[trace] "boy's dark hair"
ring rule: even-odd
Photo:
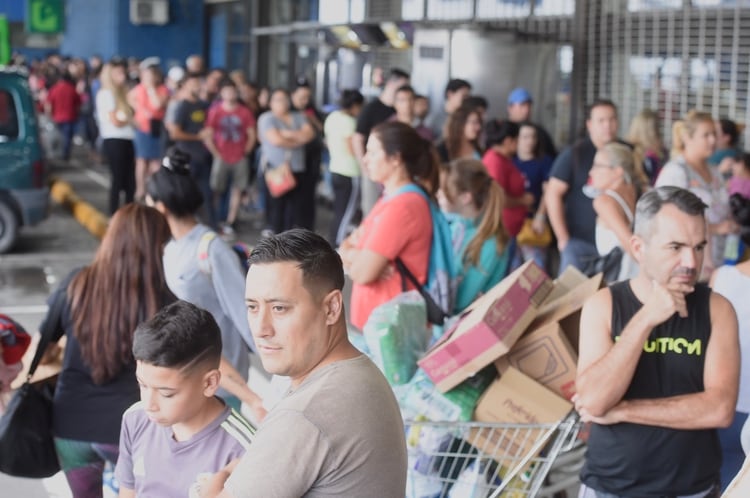
[[[486,124],[485,128],[486,144],[488,148],[501,143],[508,138],[518,138],[520,128],[519,125],[508,120],[502,120],[492,119]]]
[[[736,147],[739,141],[739,129],[736,123],[733,120],[724,118],[719,120],[720,127],[723,133],[730,136],[729,146]]]
[[[149,197],[155,202],[161,201],[171,214],[178,218],[196,214],[205,200],[196,182],[190,174],[189,167],[190,155],[174,146],[168,150],[159,170],[150,177],[146,185],[146,191]]]
[[[447,98],[449,93],[453,93],[461,89],[465,88],[472,89],[472,85],[467,81],[463,79],[450,79],[446,86],[444,93],[444,97]]]
[[[191,369],[200,364],[206,364],[218,369],[222,352],[222,342],[220,330],[213,316],[207,311],[187,302],[179,300],[163,308],[150,319],[142,323],[136,328],[133,339],[133,354],[135,359],[154,366],[184,370]]]
[[[305,286],[311,293],[315,291],[327,293],[334,289],[342,290],[344,285],[344,278],[343,265],[339,255],[324,238],[309,230],[301,229],[293,229],[261,240],[254,248],[248,260],[249,266],[256,264],[265,264],[285,262],[295,262],[303,274],[303,282]]]
[[[484,97],[480,95],[470,95],[464,99],[462,105],[470,107],[475,109],[480,108],[485,110],[485,111],[489,109],[489,104],[488,100]]]
[[[745,244],[750,245],[750,199],[747,198],[738,193],[730,195],[730,208],[733,219],[739,226],[741,239]]]
[[[364,102],[364,97],[359,90],[355,89],[344,89],[341,94],[339,104],[342,109],[349,109],[356,105],[362,105]]]
[[[593,102],[589,104],[586,110],[586,119],[589,120],[592,118],[592,113],[595,108],[600,107],[609,107],[613,109],[617,116],[617,107],[615,103],[611,100],[603,98],[596,98]]]
[[[410,79],[410,74],[405,71],[401,69],[397,68],[392,68],[389,72],[386,81],[392,81],[398,79]]]
[[[396,90],[396,93],[404,92],[408,92],[412,94],[414,96],[416,96],[416,92],[412,86],[407,84],[408,85],[403,85]]]
[[[231,87],[237,89],[237,86],[234,81],[227,77],[224,77],[221,81],[219,85],[219,88],[220,92],[223,88],[227,87]]]
[[[743,166],[746,171],[750,172],[750,152],[744,151],[745,152],[739,151],[738,151],[735,156],[735,160],[741,162]]]

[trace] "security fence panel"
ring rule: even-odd
[[[631,119],[643,108],[655,109],[661,117],[663,135],[667,143],[671,142],[671,125],[692,108],[709,112],[717,118],[730,118],[742,124],[750,123],[750,112],[748,108],[750,69],[750,31],[741,29],[750,25],[750,2],[745,0],[728,2],[710,1],[631,0],[626,2],[587,2],[586,22],[587,26],[585,95],[588,102],[598,97],[609,97],[619,105],[621,130],[626,130]],[[744,144],[750,143],[750,129],[745,127]]]

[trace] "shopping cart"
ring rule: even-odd
[[[409,459],[409,468],[407,476],[407,498],[522,498],[549,497],[576,484],[583,459],[584,445],[578,438],[581,425],[576,414],[572,413],[559,422],[551,424],[509,424],[501,423],[405,421]]]

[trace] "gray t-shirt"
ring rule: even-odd
[[[376,366],[364,355],[352,359],[335,362],[315,371],[273,408],[259,428],[251,450],[243,458],[225,485],[234,498],[345,497],[370,498],[401,498],[405,497],[407,461],[403,422],[393,392]]]
[[[191,303],[210,312],[221,330],[223,354],[240,374],[247,380],[249,365],[249,350],[255,348],[247,320],[244,298],[245,282],[239,259],[232,249],[219,237],[215,237],[208,246],[208,266],[211,274],[202,271],[199,264],[198,249],[202,236],[211,230],[207,227],[198,223],[187,235],[178,240],[172,239],[165,247],[163,259],[166,282],[172,292],[180,299]]]
[[[235,411],[226,406],[220,416],[188,440],[179,442],[174,439],[171,427],[160,426],[149,419],[140,401],[124,413],[115,476],[121,486],[135,491],[136,496],[143,497],[176,498],[187,498],[190,488],[200,474],[215,473],[250,449],[255,429]]]
[[[266,132],[271,129],[284,130],[300,130],[307,122],[307,118],[301,113],[294,111],[290,113],[292,117],[292,126],[289,125],[274,115],[271,111],[262,114],[259,118],[257,123],[259,140],[261,144],[262,164],[272,168],[279,166],[286,160],[290,160],[290,165],[293,172],[303,172],[305,168],[304,146],[293,148],[278,147],[268,142],[265,138]]]

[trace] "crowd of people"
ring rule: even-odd
[[[369,103],[357,89],[342,89],[338,109],[325,116],[313,105],[310,84],[262,92],[239,72],[206,71],[201,58],[194,55],[163,78],[157,61],[113,60],[88,69],[77,60],[52,59],[60,74],[32,71],[41,106],[61,128],[69,157],[73,132],[80,121],[93,144],[98,142],[112,174],[110,227],[92,264],[70,276],[49,300],[68,299],[58,330],[69,339],[56,399],[56,445],[75,497],[97,496],[104,462],[114,463],[125,494],[193,486],[201,496],[228,496],[403,496],[406,467],[401,420],[390,389],[350,343],[347,335],[361,332],[374,309],[415,285],[405,274],[426,286],[439,221],[450,226],[456,293],[449,315],[456,315],[528,259],[555,275],[572,265],[588,275],[604,270],[608,285],[584,307],[576,409],[595,425],[583,478],[583,496],[713,496],[741,466],[740,430],[748,415],[750,364],[736,353],[750,353],[750,319],[740,305],[750,274],[741,246],[750,242],[750,155],[738,149],[739,130],[734,122],[692,110],[674,125],[669,154],[654,110],[636,115],[625,138],[620,139],[616,104],[600,98],[586,109],[586,135],[558,152],[544,125],[531,121],[533,97],[521,87],[508,95],[506,117],[489,117],[490,103],[461,78],[447,82],[443,102],[431,103],[411,88],[409,74],[396,68],[387,74],[380,94]],[[243,281],[243,268],[229,244],[242,202],[258,194],[267,223]],[[269,412],[247,384],[248,354],[258,353],[267,372],[291,377],[291,389],[280,405]],[[315,229],[316,189],[328,167],[335,214],[325,240],[309,231]],[[156,470],[183,444],[186,472],[213,474],[199,482],[162,483]],[[664,339],[704,344],[695,357],[645,356],[643,343]],[[209,450],[197,438],[223,430],[201,470],[187,458]],[[261,424],[257,433],[232,410],[244,402]],[[347,328],[342,291],[345,273],[353,283]],[[641,468],[650,453],[661,455],[653,472]],[[300,457],[310,464],[292,477],[289,467]],[[151,421],[173,431],[163,442]],[[216,337],[199,339],[195,327],[210,329]],[[371,475],[356,470],[367,459]],[[280,465],[263,466],[273,454]]]

